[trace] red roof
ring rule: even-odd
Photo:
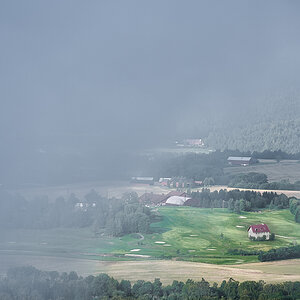
[[[265,224],[260,224],[256,225],[251,225],[248,229],[249,232],[250,228],[252,228],[252,230],[255,234],[256,233],[271,232],[270,231],[267,225]]]

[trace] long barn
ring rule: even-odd
[[[251,157],[228,157],[228,159],[227,160],[230,165],[238,165],[245,166],[255,163],[255,159],[254,159]]]

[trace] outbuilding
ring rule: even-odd
[[[250,225],[248,229],[248,237],[251,239],[259,240],[262,239],[269,240],[270,238],[270,231],[267,225],[265,224],[260,224],[256,225]]]
[[[251,157],[228,157],[228,159],[227,160],[230,165],[237,165],[246,166],[252,164],[256,162],[256,160]]]
[[[179,206],[183,206],[186,201],[190,199],[191,199],[191,198],[180,196],[172,196],[168,198],[166,202],[166,205]]]

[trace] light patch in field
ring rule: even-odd
[[[239,218],[244,219],[248,218],[244,216],[239,216]]]
[[[276,234],[276,237],[278,237],[286,239],[297,239],[295,237],[291,237],[279,235]]]
[[[131,249],[133,250],[129,250],[132,252],[138,252],[142,249]]]
[[[217,250],[213,248],[209,248],[207,250],[211,251],[215,251]]]
[[[148,255],[134,254],[125,254],[125,256],[132,257],[148,258],[152,257]]]
[[[197,251],[195,250],[189,250],[187,251],[191,253]]]
[[[236,225],[237,228],[244,228],[245,226],[240,225]]]
[[[191,235],[189,236],[191,237],[197,237],[198,235],[193,234]]]
[[[163,246],[167,247],[171,247],[171,245],[169,244],[164,244]]]
[[[156,244],[165,244],[165,242],[161,241],[155,241]]]

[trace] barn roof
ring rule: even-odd
[[[250,161],[252,157],[228,157],[227,161],[228,160],[233,161]]]
[[[252,225],[248,228],[248,232],[251,227],[253,229],[251,230],[255,233],[271,232],[270,231],[267,225],[265,224],[260,224],[256,225]]]
[[[179,196],[171,196],[171,198],[170,196],[166,202],[166,204],[172,205],[176,205],[181,206],[188,200],[190,199],[190,198]]]

